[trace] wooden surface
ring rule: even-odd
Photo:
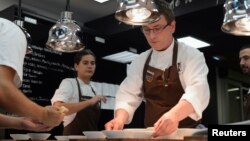
[[[182,141],[184,140],[169,139],[71,139],[68,141]],[[20,140],[23,141],[60,141],[58,140]],[[8,140],[2,139],[4,140],[0,140],[1,141],[19,141],[17,140]],[[201,140],[199,141],[204,141],[202,140]]]
[[[108,139],[108,141],[183,141],[183,140],[169,139]]]
[[[207,140],[207,135],[203,135],[199,136],[188,136],[184,137],[184,141],[207,141],[208,139]]]
[[[205,135],[201,135],[203,136],[188,136],[184,137],[184,139],[183,140],[175,139],[71,139],[68,141],[207,141],[207,136]],[[1,139],[3,140],[0,140],[1,141],[15,141],[13,140]],[[42,140],[44,141],[56,141],[58,140]],[[33,141],[43,141],[41,140],[32,140]],[[31,140],[27,140],[27,141],[31,141]],[[23,139],[22,141],[24,141]]]

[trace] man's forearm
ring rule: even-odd
[[[5,128],[9,129],[7,128],[11,129],[9,128],[16,129],[21,129],[20,127],[21,125],[19,121],[16,117],[13,117],[5,115],[0,114],[0,122],[1,120],[0,125],[0,129],[7,129]]]
[[[2,109],[3,107],[6,111],[11,112],[17,114],[20,116],[32,117],[33,118],[37,120],[42,121],[45,117],[44,112],[42,107],[30,100],[19,90],[10,82],[6,82],[3,84],[2,82],[1,88],[0,101]]]
[[[126,123],[128,120],[129,116],[128,112],[123,109],[117,109],[115,112],[115,118],[119,118],[123,123]]]
[[[184,119],[189,115],[194,112],[194,108],[193,108],[192,104],[185,100],[180,100],[177,105],[172,108],[169,112],[175,114],[177,117],[179,122],[180,121]]]

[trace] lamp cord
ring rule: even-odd
[[[21,20],[21,0],[19,0],[18,11],[18,20]]]
[[[70,11],[70,0],[67,0],[66,7],[66,11]]]

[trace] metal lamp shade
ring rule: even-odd
[[[32,54],[33,52],[32,47],[32,43],[31,45],[32,40],[30,35],[27,31],[23,26],[24,22],[21,20],[15,20],[14,23],[20,27],[20,28],[23,32],[25,36],[27,41],[27,45],[26,54]]]
[[[26,37],[27,43],[27,44],[26,54],[32,54],[33,52],[32,46],[31,42],[32,42],[30,34],[28,33],[26,29],[23,29],[23,31]]]
[[[160,14],[159,14],[158,10],[155,5],[154,0],[118,0],[118,6],[117,10],[115,14],[115,18],[119,21],[123,22],[130,25],[143,25],[156,21],[160,18]]]
[[[223,32],[235,35],[242,36],[250,36],[250,0],[227,0],[224,5],[225,10],[225,14],[223,23],[222,28],[221,28]]]
[[[82,36],[81,28],[72,20],[72,14],[74,13],[67,11],[65,11],[61,13],[61,20],[56,23],[50,30],[49,32],[49,36],[48,40],[46,44],[47,47],[62,52],[69,52],[69,53],[73,52],[77,52],[83,50],[85,47],[81,40],[81,34]]]

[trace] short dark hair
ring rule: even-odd
[[[92,55],[95,59],[96,61],[96,57],[94,53],[89,49],[85,49],[77,53],[76,54],[74,58],[74,62],[75,64],[79,64],[81,60],[82,57],[86,55]]]
[[[166,0],[154,0],[155,3],[158,9],[160,14],[164,15],[164,16],[169,24],[170,23],[175,19],[175,16],[172,8],[170,3],[166,2]]]
[[[242,46],[240,49],[240,51],[244,49],[250,48],[250,44],[249,44]]]

